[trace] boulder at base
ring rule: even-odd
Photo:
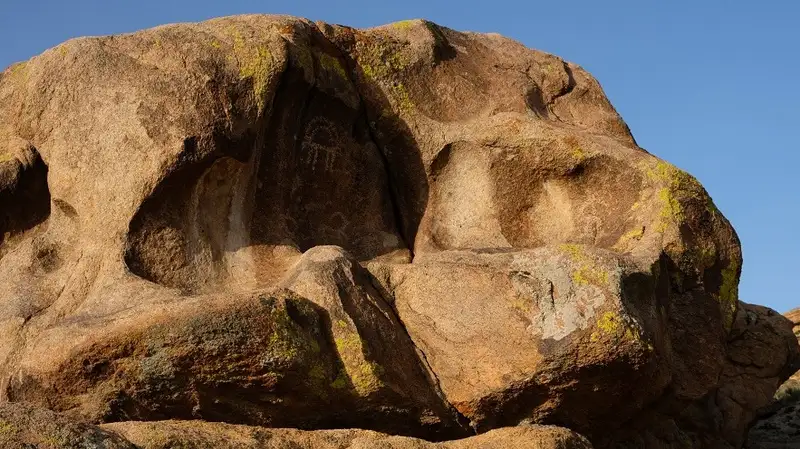
[[[440,443],[432,443],[408,437],[393,436],[366,430],[329,430],[305,431],[294,429],[267,428],[193,421],[123,422],[98,426],[77,422],[59,414],[22,403],[0,405],[0,448],[7,449],[37,448],[42,449],[286,449],[462,449],[593,449],[588,440],[569,430],[552,426],[522,426],[492,430],[482,435]]]
[[[187,432],[227,433],[230,425],[300,429],[264,433],[308,442],[325,435],[346,445],[360,438],[379,447],[429,447],[423,442],[472,438],[440,447],[520,447],[550,444],[548,424],[583,434],[598,448],[733,448],[741,446],[750,423],[786,377],[799,352],[788,321],[768,310],[738,301],[742,251],[734,229],[696,178],[640,148],[596,80],[578,65],[495,34],[460,32],[418,19],[363,30],[286,16],[248,15],[160,27],[124,35],[73,39],[0,73],[0,402],[29,402],[80,422],[107,424],[140,443],[135,435],[192,438]],[[297,432],[350,428],[366,431]]]
[[[758,419],[750,430],[746,445],[746,449],[800,449],[800,361],[793,366],[797,370],[787,381],[782,384],[776,393],[772,402],[760,410]],[[798,308],[784,314],[794,325],[793,331],[796,338],[800,341],[800,308]]]

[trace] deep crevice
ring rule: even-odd
[[[367,123],[366,129],[370,140],[375,146],[381,159],[387,178],[389,198],[390,199],[396,230],[402,240],[410,253],[411,262],[414,258],[414,242],[411,236],[407,235],[404,223],[402,211],[399,205],[398,194],[396,190],[397,184],[390,166],[390,162],[383,148],[381,148],[380,141],[375,134],[372,123],[370,121],[367,106],[363,96],[359,88],[357,81],[353,78],[352,71],[353,66],[347,58],[341,58],[346,62],[348,63],[347,78],[352,85],[359,99],[359,110],[358,117]],[[345,54],[335,43],[326,38],[338,51],[340,58]]]
[[[396,183],[390,167],[390,163],[384,152],[379,145],[373,129],[368,122],[367,131],[370,139],[377,149],[384,167],[387,178],[389,196],[394,219],[396,230],[405,244],[409,251],[412,262],[414,258],[414,243],[407,234],[405,229],[403,217],[397,196],[396,187]],[[362,110],[359,114],[363,114],[363,119],[368,120],[365,104],[359,91],[360,102],[362,106]]]

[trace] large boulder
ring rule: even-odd
[[[749,431],[746,448],[751,449],[800,449],[800,359],[793,366],[797,370],[787,381],[783,383],[775,394],[773,402],[759,410],[759,419]],[[800,307],[784,314],[792,322],[795,337],[800,341]]]
[[[0,401],[27,401],[94,423],[178,419],[309,429],[357,427],[441,441],[507,426],[537,423],[565,425],[588,436],[599,447],[739,446],[755,411],[770,397],[799,351],[786,324],[766,311],[738,302],[741,250],[736,233],[695,178],[640,148],[594,78],[578,66],[496,35],[460,33],[419,19],[363,30],[282,16],[238,16],[194,24],[171,25],[126,35],[72,40],[0,73]],[[771,342],[785,342],[781,351],[756,354]]]
[[[148,304],[147,308],[131,307],[131,311],[109,319],[83,319],[79,328],[60,326],[42,333],[32,351],[22,354],[26,362],[5,388],[8,400],[37,403],[96,422],[167,419],[200,419],[280,427],[319,428],[364,427],[389,432],[438,439],[463,435],[456,416],[439,395],[407,334],[370,283],[365,271],[340,249],[319,247],[306,252],[285,282],[288,287],[237,295],[232,293],[168,300],[163,304]],[[51,354],[63,350],[69,353],[52,361]],[[135,301],[143,297],[130,293],[129,299]]]
[[[620,425],[648,403],[659,397],[672,378],[666,330],[651,318],[655,313],[645,299],[654,296],[655,275],[644,279],[632,261],[619,258],[615,253],[581,245],[565,245],[507,252],[450,251],[418,256],[412,264],[390,266],[387,287],[394,299],[398,314],[435,373],[449,402],[480,431],[524,421],[559,422],[590,434],[613,424]]]
[[[790,368],[800,363],[800,354],[791,330],[791,323],[778,313],[770,309],[741,302],[728,337],[727,354],[717,387],[704,396],[686,406],[675,403],[674,398],[667,396],[653,403],[647,413],[641,414],[626,424],[626,428],[614,436],[616,447],[666,447],[677,446],[692,447],[739,448],[745,441],[746,431],[761,409],[769,404],[773,393],[790,372]]]

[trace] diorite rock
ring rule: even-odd
[[[170,25],[127,35],[72,40],[1,73],[0,85],[0,401],[25,401],[114,429],[141,446],[149,434],[181,439],[187,431],[248,434],[254,429],[198,421],[313,430],[354,427],[439,441],[488,432],[444,448],[525,447],[516,439],[561,432],[527,425],[556,424],[584,434],[598,447],[740,447],[756,411],[766,404],[800,353],[788,321],[768,310],[737,301],[742,249],[733,229],[695,178],[641,149],[594,79],[578,66],[496,35],[461,33],[419,19],[363,30],[281,16],[238,16],[194,24]],[[335,447],[357,447],[357,437],[389,447],[428,447],[371,433],[334,430]],[[312,442],[318,437],[286,430],[280,437]],[[170,424],[127,423],[127,421],[196,420]]]

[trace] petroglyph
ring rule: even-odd
[[[308,123],[302,146],[303,151],[306,155],[306,164],[312,165],[312,170],[315,171],[319,162],[323,162],[325,171],[332,171],[338,154],[345,145],[343,137],[340,132],[330,120],[324,117],[316,117]],[[322,153],[324,161],[319,160]]]

